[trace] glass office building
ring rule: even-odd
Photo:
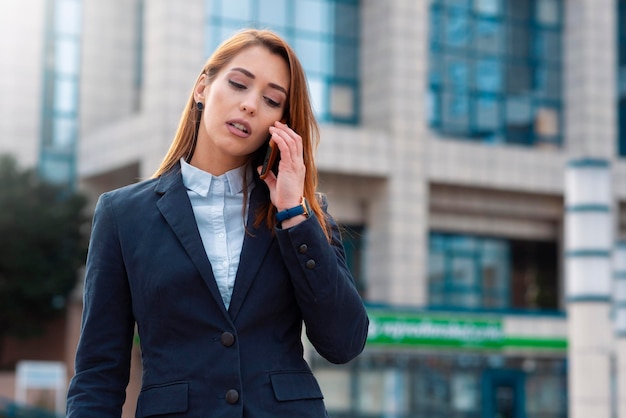
[[[242,27],[271,28],[287,38],[303,62],[322,136],[316,159],[320,174],[320,190],[329,195],[329,210],[343,227],[348,261],[371,316],[370,336],[363,354],[347,365],[330,365],[307,346],[308,358],[323,390],[330,417],[469,417],[566,418],[572,399],[571,301],[567,296],[567,193],[564,173],[570,159],[592,157],[611,169],[613,207],[604,209],[612,216],[615,238],[626,237],[626,166],[622,122],[624,1],[566,0],[187,0],[184,4],[167,0],[56,1],[65,19],[82,12],[82,25],[63,24],[49,34],[60,59],[47,61],[44,96],[46,167],[68,162],[63,153],[77,143],[77,175],[81,186],[93,195],[152,175],[169,146],[182,108],[202,64],[221,40]],[[132,376],[125,416],[133,416],[132,403],[141,381]],[[53,169],[64,180],[72,165],[63,165],[68,171]],[[67,91],[62,101],[49,92]],[[80,77],[74,65],[80,56]],[[614,361],[618,352],[606,349]],[[609,381],[602,393],[612,393]]]

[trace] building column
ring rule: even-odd
[[[615,24],[616,0],[568,0],[562,2],[564,17],[564,130],[566,134],[564,145],[569,162],[565,174],[565,281],[568,318],[568,393],[570,418],[608,418],[612,416],[611,383],[613,338],[611,312],[612,269],[611,264],[614,224],[612,220],[613,200],[611,173],[611,162],[615,156],[616,124],[616,73]]]
[[[613,304],[613,314],[615,335],[616,339],[615,346],[616,368],[615,372],[616,388],[616,396],[617,418],[626,418],[626,241],[620,241],[614,250],[613,257],[614,257]]]
[[[565,243],[566,295],[568,315],[569,397],[569,418],[611,418],[611,325],[610,321],[611,295],[612,206],[611,171],[608,161],[599,159],[580,159],[569,162],[565,175],[565,200],[566,204],[565,225]]]

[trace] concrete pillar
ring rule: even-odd
[[[615,345],[615,360],[616,368],[615,372],[616,388],[616,405],[618,418],[626,418],[626,241],[622,241],[617,244],[613,254],[614,259],[613,302],[613,309],[614,327],[616,340]]]
[[[565,226],[565,240],[566,296],[568,316],[569,370],[568,377],[569,418],[608,418],[612,416],[611,391],[611,373],[613,335],[611,321],[611,299],[612,279],[611,256],[614,226],[612,221],[613,199],[610,163],[615,156],[616,122],[616,73],[615,22],[616,0],[569,0],[562,2],[564,17],[564,131],[566,135],[564,145],[569,162],[566,172],[565,199],[566,203]]]
[[[391,166],[384,193],[372,201],[368,222],[368,251],[374,255],[366,260],[368,288],[380,301],[401,305],[421,305],[426,303],[427,283],[426,276],[427,250],[428,185],[424,162],[426,127],[425,97],[427,84],[429,1],[397,0],[389,2],[365,0],[360,3],[361,10],[362,93],[361,100],[362,116],[365,128],[383,129],[388,135],[388,153]]]
[[[568,314],[569,368],[569,418],[611,418],[611,325],[610,321],[611,297],[611,257],[613,228],[612,213],[611,172],[608,161],[600,159],[580,159],[569,162],[565,175],[565,199],[566,203],[565,232],[566,297]]]

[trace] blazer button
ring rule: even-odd
[[[308,249],[308,246],[305,244],[301,244],[299,248],[299,252],[302,254],[306,253]]]
[[[235,340],[235,338],[233,334],[229,332],[223,332],[220,339],[222,344],[227,347],[229,347],[233,345]]]
[[[236,404],[239,398],[239,394],[237,390],[231,389],[226,392],[225,399],[229,404]]]
[[[305,264],[308,269],[312,269],[314,268],[316,264],[314,260],[313,259],[309,259]]]

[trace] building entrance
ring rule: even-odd
[[[485,370],[482,383],[484,396],[483,399],[482,418],[526,418],[524,394],[524,374],[515,370]]]

